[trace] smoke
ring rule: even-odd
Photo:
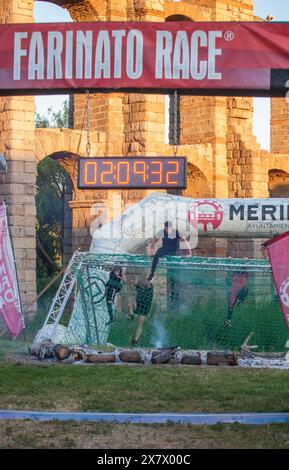
[[[154,317],[153,320],[152,324],[153,328],[154,331],[152,340],[153,342],[154,347],[159,348],[166,346],[169,344],[169,339],[166,331],[164,327],[160,321],[157,317]]]

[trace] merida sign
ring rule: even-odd
[[[222,199],[191,199],[188,215],[188,219],[194,228],[198,227],[199,235],[204,235],[220,237],[255,237],[268,238],[289,230],[289,203],[288,199]]]
[[[285,95],[289,78],[289,24],[285,23],[224,22],[216,23],[178,22],[151,23],[146,22],[96,22],[92,23],[18,24],[0,25],[0,93],[35,93],[59,91],[75,89],[108,90],[129,90],[134,89],[158,91],[178,89],[185,93],[205,93],[242,94]]]
[[[282,203],[276,204],[262,204],[258,203],[252,204],[231,204],[229,207],[229,219],[232,220],[240,219],[238,220],[259,221],[289,221],[289,202],[286,204]]]

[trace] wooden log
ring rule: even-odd
[[[172,359],[174,359],[174,355],[172,351],[170,350],[167,350],[163,351],[159,351],[159,354],[152,354],[152,358],[151,360],[152,364],[156,364],[167,363]]]
[[[201,356],[199,352],[192,354],[184,354],[181,359],[181,364],[186,365],[200,365],[201,363]]]
[[[115,363],[116,359],[115,360],[115,355],[110,353],[105,354],[96,354],[92,353],[87,355],[86,362],[93,363]]]
[[[228,351],[212,351],[207,353],[207,364],[210,365],[223,365],[236,366],[237,364],[237,359],[236,355],[232,352]]]
[[[140,352],[136,350],[123,350],[119,355],[119,357],[122,362],[133,363],[142,363],[144,362],[142,356]]]
[[[60,360],[64,360],[69,358],[71,354],[71,350],[66,346],[64,346],[60,344],[56,344],[53,349],[54,349],[55,356]]]
[[[165,352],[171,352],[169,353],[173,354],[179,350],[180,348],[178,346],[175,346],[171,347],[166,347],[160,348],[156,350],[152,351],[152,357],[153,357]]]
[[[73,358],[76,361],[85,360],[87,355],[87,350],[85,347],[79,346],[75,346],[70,348]]]

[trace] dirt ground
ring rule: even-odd
[[[248,426],[236,424],[228,425],[201,426],[168,424],[164,425],[125,425],[90,423],[60,422],[38,422],[30,420],[23,421],[11,420],[2,420],[0,424],[0,448],[12,449],[19,448],[23,449],[32,448],[52,449],[67,448],[92,449],[154,449],[248,449],[253,448],[268,449],[289,449],[289,424],[282,425]]]

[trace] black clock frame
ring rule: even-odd
[[[186,189],[187,185],[187,158],[182,156],[171,157],[163,156],[152,156],[122,157],[113,157],[79,157],[78,162],[78,189],[91,190],[124,189],[124,190],[131,189],[139,190],[146,189],[176,189],[174,190],[182,189]],[[146,183],[138,185],[127,183],[129,184],[106,184],[104,185],[95,183],[89,185],[84,183],[84,164],[89,161],[91,162],[100,160],[107,163],[112,162],[121,162],[128,161],[133,162],[142,161],[151,162],[157,160],[161,160],[163,164],[167,164],[173,159],[183,163],[178,176],[179,184],[166,184],[162,183],[158,184]]]

